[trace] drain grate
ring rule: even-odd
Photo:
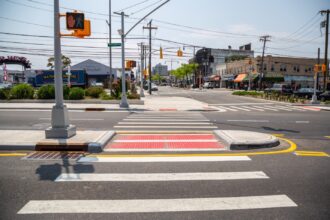
[[[85,155],[83,154],[85,153],[77,152],[51,152],[39,151],[31,153],[21,159],[30,160],[76,160]]]

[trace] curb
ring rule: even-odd
[[[102,152],[106,144],[113,138],[116,133],[115,131],[109,131],[96,141],[88,144],[88,152]]]
[[[7,151],[26,151],[24,150],[30,151],[34,151],[36,147],[36,144],[8,144],[4,145],[0,145],[0,150]]]
[[[223,130],[225,131],[219,130],[214,130],[214,134],[222,141],[227,145],[228,149],[233,150],[246,150],[253,149],[268,148],[275,147],[280,145],[280,142],[278,138],[272,135],[263,133],[244,131],[236,131],[227,130],[229,131]],[[257,138],[256,135],[260,135]]]
[[[129,112],[134,111],[150,111],[149,109],[145,109],[129,108],[109,108],[68,108],[69,111],[72,110],[92,111],[125,111]],[[1,110],[52,110],[52,108],[43,108],[25,107],[18,107],[20,108],[14,107],[0,107]]]

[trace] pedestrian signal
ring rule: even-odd
[[[84,30],[85,27],[83,26],[85,25],[84,18],[84,14],[82,13],[71,12],[67,12],[66,15],[66,25],[68,30]]]

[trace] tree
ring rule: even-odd
[[[156,73],[158,74],[153,75],[152,77],[152,81],[158,81],[160,85],[160,82],[164,80],[165,78],[161,76],[159,75],[161,74]]]
[[[68,67],[71,63],[71,59],[70,58],[65,56],[66,55],[62,55],[61,59],[62,61],[62,69],[64,69]],[[54,57],[50,57],[48,60],[48,61],[47,67],[51,67],[49,68],[52,69],[54,68]]]

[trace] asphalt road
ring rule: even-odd
[[[191,162],[187,156],[187,162],[173,162],[133,163],[129,162],[113,163],[78,163],[74,161],[59,160],[51,161],[23,160],[19,157],[0,157],[0,219],[145,219],[300,219],[330,219],[330,193],[330,161],[329,157],[300,156],[293,153],[287,154],[250,156],[250,161],[235,161]],[[262,111],[190,112],[185,112],[183,117],[204,118],[220,129],[245,130],[281,134],[298,144],[298,151],[318,151],[330,154],[330,139],[326,137],[330,135],[329,112],[324,112],[287,110],[269,111]],[[181,181],[149,181],[147,177],[141,181],[98,181],[54,182],[60,174],[76,173],[85,174],[171,174],[175,176],[179,174],[218,173],[223,172],[263,172],[268,178],[250,179],[246,178],[226,180],[204,179],[195,180],[189,179]],[[109,199],[111,204],[121,201],[122,212],[118,213],[63,213],[61,204],[54,209],[60,213],[38,214],[16,214],[32,200],[49,202],[47,208],[52,207],[52,202],[60,200],[78,200],[78,205],[71,204],[70,208],[79,210],[83,200],[104,203]],[[0,129],[44,129],[50,125],[50,111],[44,111],[0,110]],[[140,113],[110,112],[88,112],[74,111],[70,113],[71,122],[81,129],[113,130],[121,122]],[[224,91],[191,92],[177,89],[172,90],[166,89],[158,95],[179,95],[196,98],[212,104],[225,104],[266,103],[266,101],[231,96],[230,92]],[[247,205],[243,198],[254,197],[261,198],[275,195],[281,196],[280,205],[272,208],[259,208],[243,209]],[[229,197],[242,199],[232,204],[227,202],[212,204],[200,204],[204,199],[228,198]],[[136,200],[140,201],[134,205],[143,210],[155,208],[154,212],[128,213],[134,209],[131,202]],[[189,211],[184,211],[184,207],[190,206],[180,199],[190,199],[197,202],[198,206]],[[164,207],[173,207],[173,203],[178,211],[172,212],[159,212]],[[224,210],[208,207],[221,204],[231,206]],[[294,206],[288,206],[284,204],[283,197],[293,202]],[[168,115],[174,113],[159,113],[159,116]],[[98,210],[102,205],[93,208]],[[262,200],[261,204],[268,204]],[[164,122],[155,122],[160,125]],[[254,206],[250,201],[249,206]],[[161,207],[162,202],[166,204]]]

